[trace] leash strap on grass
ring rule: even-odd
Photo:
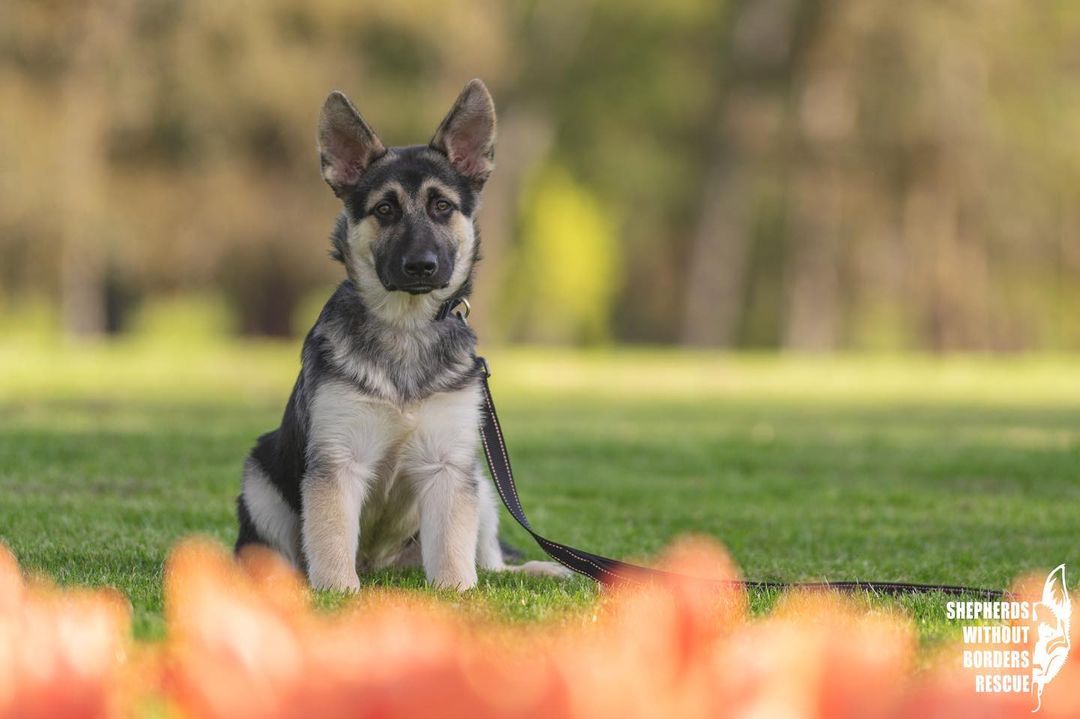
[[[483,399],[481,437],[487,463],[496,487],[504,505],[513,517],[535,540],[549,556],[568,568],[606,585],[645,581],[673,576],[667,572],[635,565],[583,551],[548,539],[535,531],[530,524],[522,505],[513,476],[507,448],[495,408],[488,381],[490,371],[486,361],[481,357],[476,357],[476,363],[481,376]],[[935,593],[960,596],[977,595],[986,598],[998,598],[1003,596],[1003,591],[948,585],[937,585],[890,582],[849,581],[798,583],[759,581],[737,582],[716,582],[723,584],[736,584],[754,590],[821,589],[892,595]]]

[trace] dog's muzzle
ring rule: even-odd
[[[436,253],[432,251],[427,251],[408,255],[402,258],[401,273],[406,280],[401,289],[412,294],[422,294],[430,292],[436,288],[446,286],[435,282],[436,277],[439,273],[439,259]]]
[[[402,254],[399,259],[391,259],[380,276],[384,286],[389,291],[403,291],[415,295],[428,293],[438,289],[446,288],[449,284],[452,266],[452,258],[444,256],[432,249],[420,249]]]

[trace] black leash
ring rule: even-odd
[[[675,576],[668,572],[639,566],[598,555],[547,539],[533,529],[524,511],[513,476],[508,452],[488,382],[491,372],[485,359],[477,356],[476,363],[481,379],[483,398],[481,436],[486,460],[497,490],[504,505],[513,517],[534,539],[547,554],[561,564],[604,585],[635,583]],[[1003,598],[1004,591],[951,585],[939,585],[898,582],[845,581],[796,583],[769,581],[719,581],[702,579],[710,583],[741,586],[751,590],[816,589],[893,595],[938,593],[955,596],[980,596],[987,599]],[[445,319],[460,300],[451,300],[443,305],[436,319]],[[465,302],[466,313],[457,315],[463,322],[468,315],[468,306]]]

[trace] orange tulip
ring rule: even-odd
[[[200,540],[183,542],[170,556],[165,577],[167,640],[134,651],[128,641],[130,622],[126,604],[114,593],[27,588],[10,553],[0,551],[0,717],[129,716],[149,692],[178,716],[196,719],[220,717],[516,717],[818,717],[1030,717],[1031,695],[975,693],[972,673],[960,666],[962,643],[944,645],[918,665],[914,628],[899,610],[869,609],[848,598],[825,593],[786,595],[768,616],[750,620],[746,593],[734,583],[739,574],[727,555],[710,542],[698,539],[677,543],[660,565],[671,573],[664,581],[635,583],[602,592],[593,621],[552,626],[511,625],[464,615],[430,597],[410,592],[367,590],[333,615],[314,611],[304,580],[270,552],[249,551],[237,562],[216,545]],[[1072,657],[1044,687],[1041,717],[1080,716],[1080,663]],[[1017,584],[1016,592],[1038,597],[1043,578]],[[1076,646],[1080,622],[1072,624],[1070,642]]]
[[[25,719],[53,717],[109,717],[122,715],[130,707],[125,704],[124,690],[127,685],[122,675],[129,652],[130,614],[127,601],[115,591],[61,591],[45,586],[27,587],[11,552],[0,546],[0,716]]]

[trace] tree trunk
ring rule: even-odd
[[[842,210],[836,200],[839,189],[831,186],[828,171],[805,170],[795,181],[796,204],[793,237],[785,269],[786,309],[783,319],[783,346],[788,349],[812,352],[826,352],[836,349],[839,337],[840,278],[839,273],[840,252],[838,220]]]
[[[121,53],[129,35],[133,19],[134,3],[130,0],[116,0],[104,6],[93,4],[87,6],[81,19],[81,31],[75,34],[79,39],[72,53],[71,64],[62,86],[63,131],[58,146],[59,158],[58,199],[61,216],[60,276],[61,310],[64,327],[72,336],[94,336],[105,332],[106,316],[105,184],[107,180],[105,150],[109,102],[107,80],[111,60]]]
[[[750,167],[766,164],[775,151],[780,112],[772,76],[786,71],[789,60],[794,17],[799,4],[785,0],[746,0],[730,5],[730,39],[722,44],[724,49],[717,61],[731,68],[727,85],[716,90],[715,102],[717,123],[706,143],[712,148],[704,178],[698,218],[691,242],[686,271],[686,290],[680,341],[689,345],[734,347],[745,312],[745,295],[749,280],[753,227]]]
[[[693,237],[687,273],[687,289],[681,336],[684,345],[730,347],[736,343],[742,313],[750,243],[750,235],[744,206],[739,197],[738,173],[734,160],[715,158],[707,177],[701,202],[702,212]]]

